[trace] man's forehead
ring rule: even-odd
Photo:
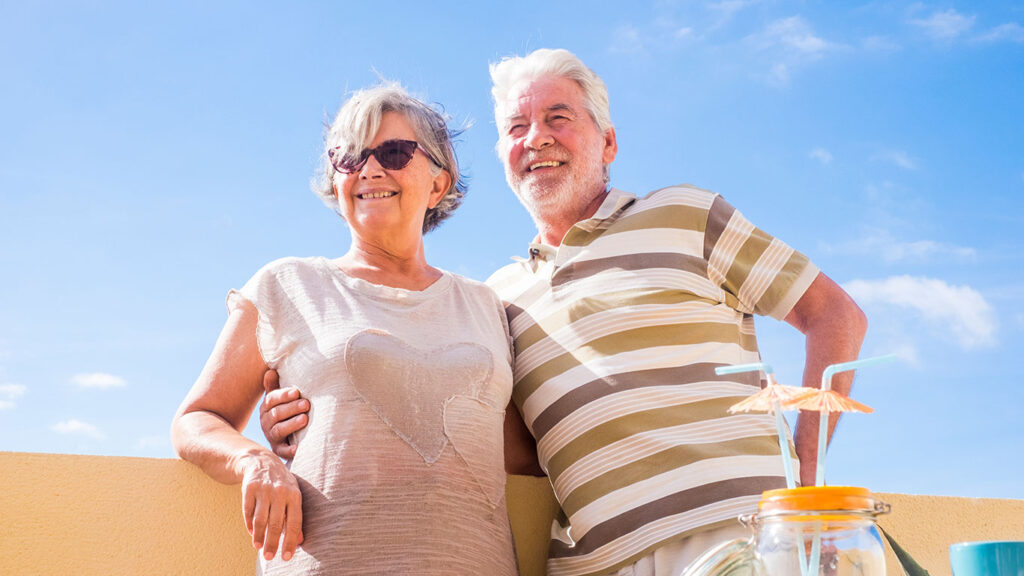
[[[558,76],[547,75],[539,77],[524,79],[514,85],[507,93],[506,103],[510,108],[527,104],[546,108],[557,103],[572,107],[579,105],[583,99],[583,92],[579,85],[571,79]]]
[[[534,111],[534,107],[529,105],[521,106],[512,101],[507,107],[504,115],[506,120],[522,117]],[[563,111],[572,112],[577,111],[571,104],[567,102],[556,101],[547,105],[540,107],[539,110],[543,112]]]

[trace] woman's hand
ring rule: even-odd
[[[271,560],[275,556],[281,543],[281,558],[286,561],[292,558],[296,549],[303,542],[302,527],[302,497],[297,480],[276,456],[263,450],[259,452],[248,454],[241,459],[243,514],[246,527],[251,536],[254,548],[263,550],[264,559]]]

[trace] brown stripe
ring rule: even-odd
[[[593,296],[574,298],[570,304],[561,307],[524,330],[515,339],[517,353],[521,354],[534,344],[549,336],[548,329],[553,332],[595,313],[641,305],[659,304],[673,307],[698,303],[717,305],[718,300],[711,300],[688,291],[674,288],[651,288],[640,290],[635,288],[597,294]]]
[[[597,450],[639,433],[726,417],[728,408],[743,399],[743,395],[733,397],[721,397],[662,407],[628,414],[605,421],[575,437],[553,455],[547,463],[547,473],[553,481],[571,465]]]
[[[660,268],[679,270],[693,273],[705,278],[707,277],[707,262],[703,258],[688,254],[646,252],[648,253],[630,254],[571,263],[558,268],[552,276],[551,283],[552,287],[560,286],[573,281],[587,278],[608,270],[625,270],[630,271]],[[687,246],[679,246],[680,250],[688,250]],[[621,285],[616,288],[627,288],[629,285]],[[693,247],[694,252],[700,248]]]
[[[708,220],[705,231],[703,255],[705,260],[709,260],[716,244],[736,209],[732,206],[720,196],[716,196],[708,215]]]
[[[778,437],[772,434],[740,438],[721,442],[678,445],[671,448],[609,471],[577,487],[562,502],[562,508],[570,515],[575,513],[588,504],[610,493],[656,476],[703,460],[733,456],[780,456]]]
[[[761,314],[767,314],[774,310],[782,299],[809,264],[809,259],[801,253],[794,251],[759,301],[756,306],[756,311]]]
[[[636,230],[660,229],[678,229],[704,232],[708,213],[708,209],[687,205],[673,204],[636,212],[624,216],[609,228],[609,233],[618,233]]]
[[[563,245],[577,247],[587,246],[602,235],[616,227],[623,217],[635,203],[636,199],[634,198],[618,208],[616,212],[612,213],[609,217],[597,223],[595,228],[592,232],[576,226],[572,226],[560,243]]]
[[[533,422],[533,432],[536,438],[540,439],[556,424],[577,409],[601,398],[609,395],[640,388],[712,381],[738,382],[752,387],[751,393],[755,392],[760,385],[758,373],[750,372],[721,376],[715,374],[714,369],[723,364],[713,363],[699,363],[690,365],[637,371],[609,376],[593,380],[574,389],[549,406]]]
[[[549,290],[548,284],[544,279],[537,277],[537,274],[532,274],[533,283],[527,290],[510,302],[503,297],[503,301],[505,301],[506,316],[510,324],[520,314],[527,308],[543,297]],[[500,288],[496,291],[500,296],[504,296]]]
[[[785,487],[785,479],[780,476],[766,476],[733,479],[704,485],[676,493],[643,505],[604,522],[594,527],[571,548],[559,541],[552,539],[549,558],[579,556],[588,554],[619,537],[632,532],[656,520],[734,498],[760,495],[763,491]]]
[[[770,245],[772,238],[760,229],[754,228],[734,257],[726,276],[725,289],[737,295],[740,293],[741,287],[748,277],[753,267]]]
[[[610,356],[636,350],[654,347],[677,346],[716,342],[729,344],[742,342],[738,324],[701,322],[650,326],[646,326],[613,333],[594,339],[572,350],[559,355],[536,367],[526,374],[522,375],[517,374],[513,392],[516,398],[516,402],[520,404],[547,380],[563,373],[567,370],[599,356]],[[515,352],[520,353],[518,346]]]

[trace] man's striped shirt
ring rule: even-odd
[[[755,373],[716,377],[714,367],[759,361],[752,313],[783,319],[819,272],[805,256],[758,229],[718,195],[688,185],[661,189],[641,199],[613,188],[593,218],[571,227],[558,248],[532,243],[529,257],[499,270],[488,281],[505,303],[515,350],[513,398],[536,439],[539,457],[565,515],[553,527],[548,569],[551,576],[603,574],[627,564],[668,541],[733,521],[742,513],[753,511],[762,491],[786,486],[773,417],[761,414],[728,415],[728,407],[757,391],[761,381]]]

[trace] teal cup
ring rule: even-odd
[[[950,560],[952,568],[953,576],[1024,576],[1024,541],[990,541],[986,542],[966,542],[950,545]]]

